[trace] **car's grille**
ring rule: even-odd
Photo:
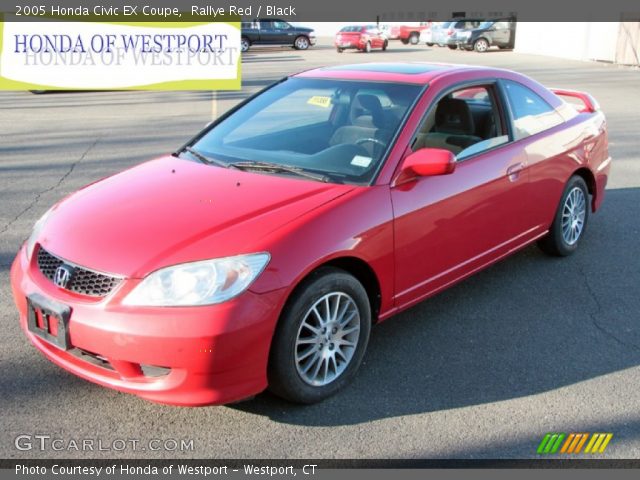
[[[60,266],[66,266],[71,273],[69,280],[62,288],[81,294],[94,297],[104,297],[116,288],[122,279],[93,271],[68,263],[45,250],[44,248],[40,247],[37,256],[38,266],[42,274],[50,280],[55,283],[56,272]]]

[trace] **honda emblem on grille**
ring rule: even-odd
[[[66,265],[61,265],[56,269],[53,280],[54,284],[61,288],[66,288],[69,286],[74,270],[72,266]]]

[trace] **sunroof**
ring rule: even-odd
[[[361,71],[366,71],[386,73],[411,74],[420,74],[442,69],[444,66],[431,64],[409,63],[363,63],[365,64],[343,65],[325,68],[328,70],[338,70]]]

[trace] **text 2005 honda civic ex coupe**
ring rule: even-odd
[[[223,404],[251,396],[267,388],[288,400],[309,403],[326,398],[351,381],[362,361],[372,326],[535,241],[549,254],[569,255],[578,247],[590,215],[602,202],[610,165],[605,118],[595,101],[586,93],[548,89],[517,73],[495,69],[433,64],[366,64],[310,70],[284,79],[222,116],[176,153],[145,163],[89,186],[62,200],[40,219],[12,265],[12,285],[23,328],[31,342],[54,363],[90,381],[159,402],[182,405]]]

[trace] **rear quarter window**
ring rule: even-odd
[[[512,113],[514,126],[514,135],[516,140],[524,138],[554,127],[560,124],[564,121],[560,114],[540,96],[527,87],[519,83],[506,80],[504,85]]]

